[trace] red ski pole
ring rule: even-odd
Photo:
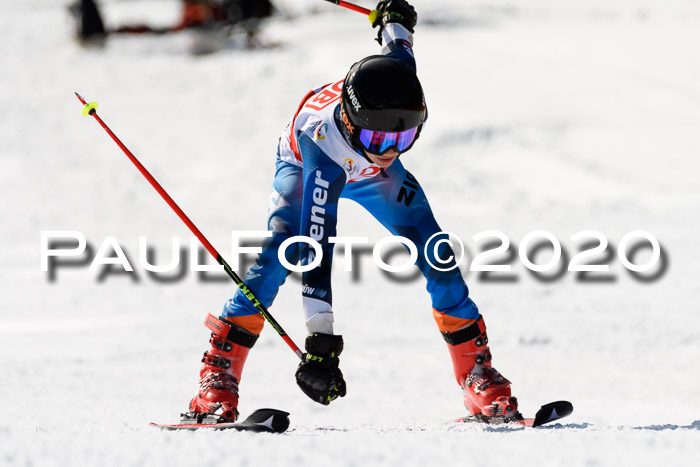
[[[367,15],[371,23],[374,23],[376,16],[379,13],[375,10],[370,10],[366,8],[341,0],[325,0],[329,2],[348,9]]]
[[[97,102],[88,103],[76,92],[77,97],[84,106],[83,111],[84,116],[92,115],[141,173],[191,231],[199,240],[205,248],[216,260],[251,302],[260,314],[264,317],[300,359],[303,359],[303,353],[269,312],[242,280],[231,268],[228,264],[188,217],[148,171],[110,129],[97,114]]]

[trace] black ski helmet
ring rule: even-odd
[[[353,65],[350,69],[343,83],[341,106],[341,117],[344,132],[355,147],[362,148],[358,141],[360,129],[391,132],[398,132],[418,127],[418,135],[425,120],[427,112],[422,88],[414,70],[402,61],[385,55],[376,55],[367,57]]]

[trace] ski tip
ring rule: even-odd
[[[242,427],[244,426],[257,431],[265,431],[275,433],[281,433],[287,430],[290,424],[289,413],[284,411],[268,408],[263,408],[255,411],[242,422],[238,425]]]
[[[572,403],[568,401],[556,401],[546,405],[552,405],[560,416],[563,417],[567,416],[573,413],[574,408]]]
[[[569,416],[573,411],[573,404],[568,401],[556,401],[544,405],[539,409],[535,417],[533,425],[535,427]]]

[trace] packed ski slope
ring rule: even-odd
[[[201,325],[206,313],[217,313],[235,286],[227,280],[203,281],[189,270],[171,284],[156,281],[139,264],[139,236],[147,236],[161,264],[169,258],[173,236],[189,246],[189,232],[93,120],[82,117],[74,91],[100,103],[99,114],[137,155],[225,257],[230,249],[232,230],[263,230],[278,134],[307,89],[340,78],[354,61],[379,50],[366,19],[320,0],[277,1],[291,19],[279,16],[267,23],[262,40],[278,46],[246,52],[234,39],[213,55],[192,56],[192,35],[110,38],[104,51],[79,48],[71,39],[72,28],[62,0],[0,2],[0,245],[0,400],[0,465],[158,465],[181,466],[206,465],[692,465],[700,455],[700,308],[698,301],[700,210],[700,54],[700,8],[693,0],[627,0],[415,1],[419,17],[414,46],[431,116],[417,145],[401,159],[424,186],[440,224],[465,242],[470,258],[485,245],[471,237],[486,230],[501,230],[515,246],[531,230],[551,231],[570,258],[582,247],[570,235],[593,228],[608,237],[611,253],[592,258],[611,266],[609,273],[582,280],[573,271],[538,279],[518,258],[495,257],[514,266],[507,281],[493,281],[469,271],[464,274],[487,322],[495,366],[511,380],[525,416],[533,414],[541,403],[563,398],[574,402],[575,413],[559,425],[538,429],[446,425],[464,412],[448,354],[433,321],[423,280],[392,281],[363,255],[355,275],[343,270],[343,253],[338,251],[334,274],[335,326],[346,342],[341,366],[348,382],[348,396],[325,408],[311,402],[294,386],[295,354],[267,327],[249,358],[240,389],[243,416],[262,406],[291,411],[291,429],[284,435],[160,432],[146,426],[149,421],[173,422],[193,394],[209,332]],[[81,231],[95,254],[106,237],[116,237],[136,271],[100,277],[88,264],[58,268],[54,282],[40,267],[40,232],[54,230]],[[620,264],[616,250],[625,233],[640,229],[652,233],[662,245],[662,267],[636,278]],[[101,1],[108,25],[134,20],[168,24],[177,18],[178,1]],[[298,279],[290,278],[270,310],[299,345],[305,336]],[[339,234],[381,240],[386,234],[358,205],[340,204]],[[639,250],[633,262],[639,264],[651,256],[648,248]],[[532,260],[544,264],[552,253],[546,248]]]

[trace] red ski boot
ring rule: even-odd
[[[190,414],[184,414],[186,419],[197,419],[198,423],[202,423],[204,418],[218,422],[233,422],[238,418],[238,387],[242,371],[247,355],[259,336],[251,333],[225,320],[209,314],[204,323],[212,332],[210,340],[212,348],[205,352],[202,360],[203,365],[200,371],[200,378],[198,393],[191,401],[189,405]]]
[[[454,332],[442,332],[443,336],[447,344],[452,358],[454,370],[457,381],[464,390],[465,397],[464,402],[467,409],[472,415],[481,419],[496,417],[503,421],[520,416],[517,410],[517,399],[511,395],[510,381],[504,378],[491,364],[491,355],[483,319],[481,315],[476,323]]]

